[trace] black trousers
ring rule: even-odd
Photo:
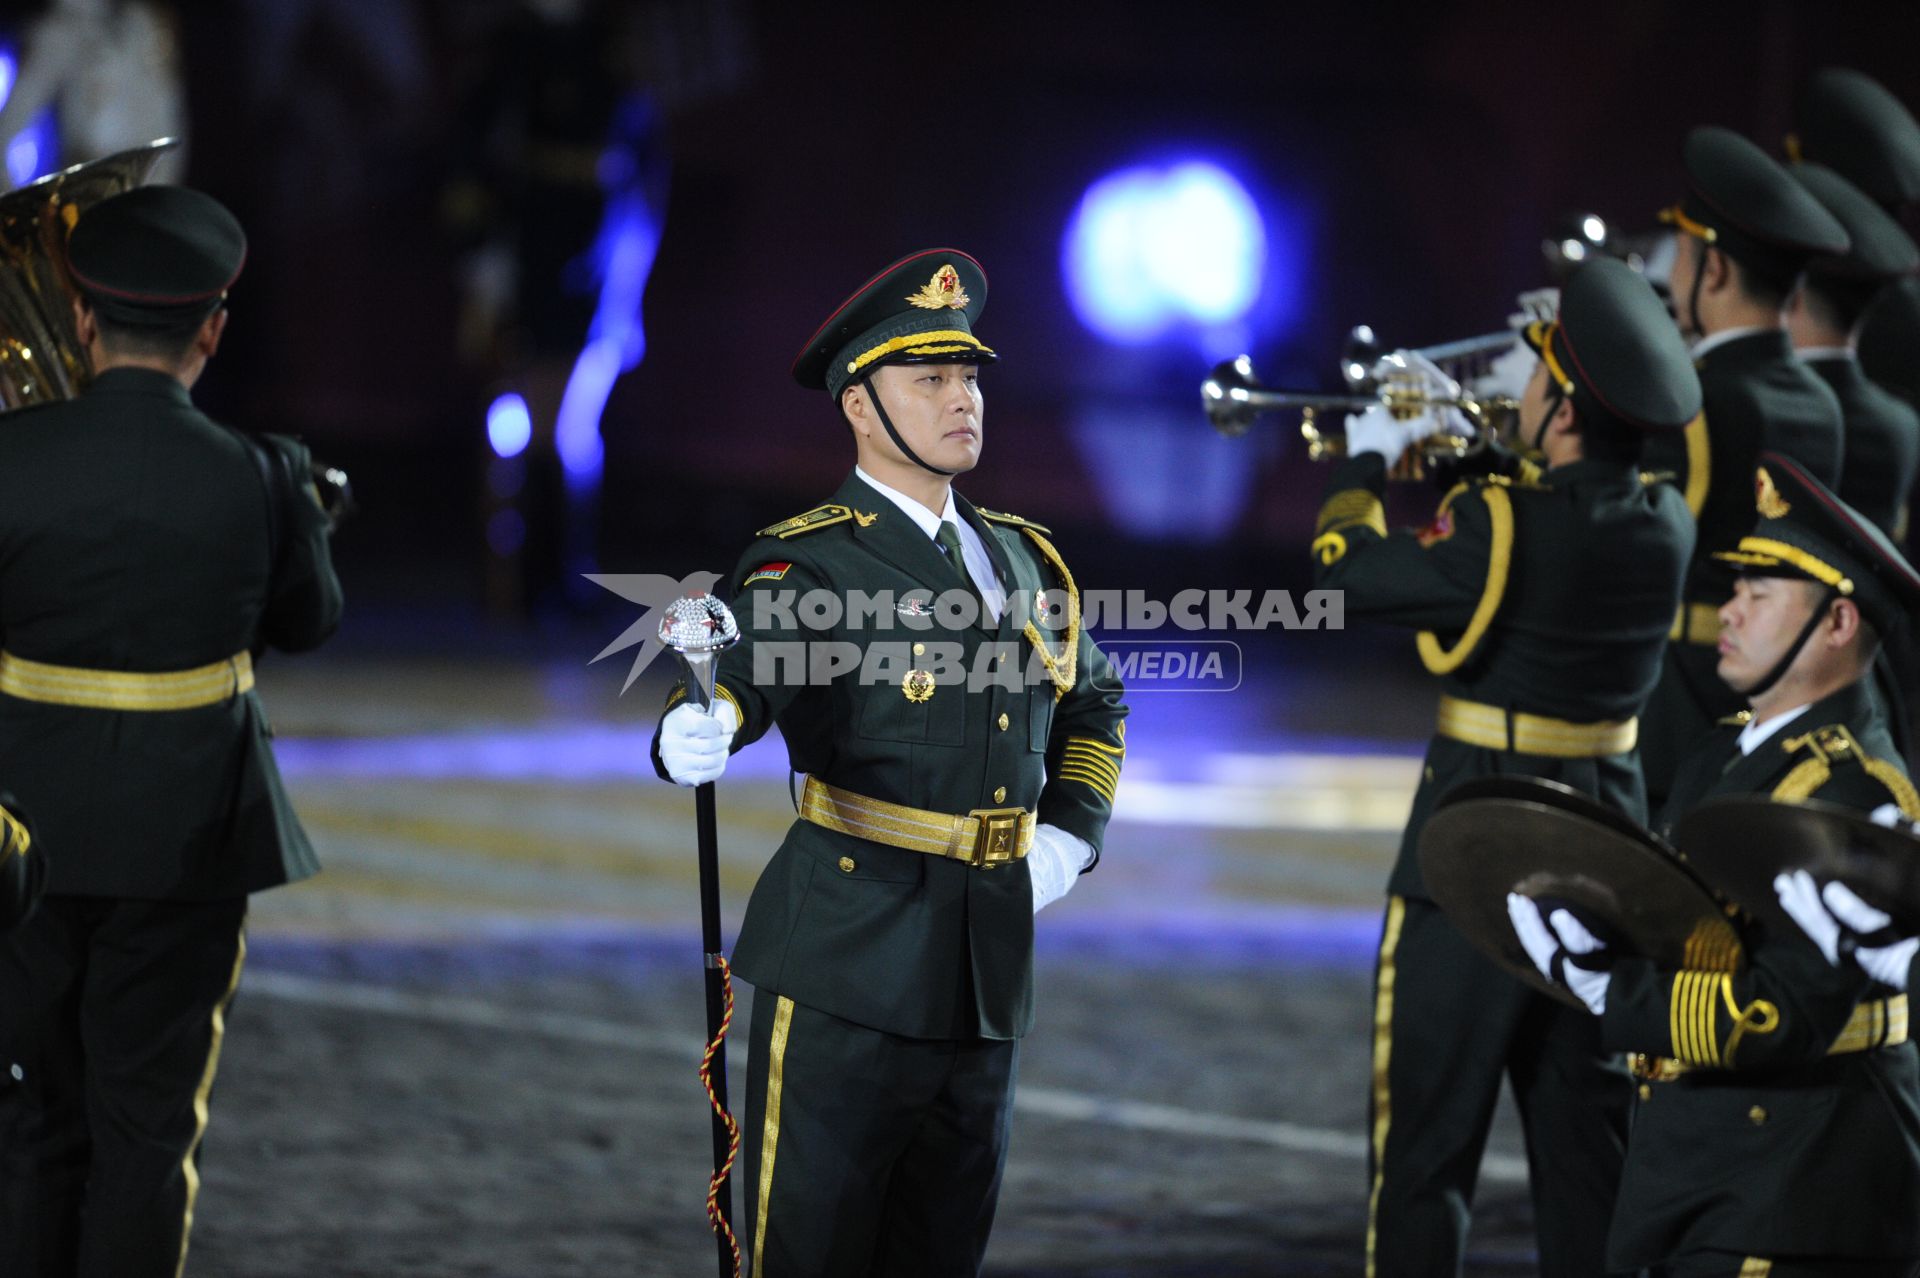
[[[863,1027],[767,992],[756,991],[753,1002],[740,1186],[745,1207],[741,1240],[751,1278],[970,1278],[977,1273],[988,1241],[1007,1152],[1018,1045],[1014,1040],[911,1040]]]
[[[197,1160],[229,1004],[243,964],[246,898],[197,903],[49,896],[27,921],[0,939],[0,1272],[11,1278],[173,1278],[182,1271],[198,1185]]]
[[[1369,1129],[1371,1188],[1367,1249],[1369,1276],[1456,1275],[1461,1272],[1477,1176],[1503,1076],[1510,1079],[1525,1130],[1542,1276],[1604,1275],[1605,1244],[1622,1167],[1632,1088],[1622,1061],[1601,1051],[1598,1019],[1535,992],[1482,957],[1429,900],[1391,896],[1376,971],[1373,1071]]]

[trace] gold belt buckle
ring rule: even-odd
[[[1001,808],[997,809],[974,809],[967,814],[978,822],[969,864],[976,868],[992,869],[995,863],[1012,860],[1017,844],[1020,820],[1027,814],[1023,808]]]

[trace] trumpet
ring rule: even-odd
[[[1473,428],[1469,435],[1442,429],[1413,443],[1409,453],[1426,461],[1457,460],[1482,450],[1517,412],[1517,402],[1507,397],[1477,397],[1464,392],[1454,396],[1433,396],[1414,380],[1391,377],[1370,392],[1342,394],[1282,391],[1266,388],[1256,380],[1249,355],[1218,363],[1201,385],[1202,406],[1213,427],[1222,434],[1233,438],[1247,433],[1258,414],[1270,411],[1298,412],[1310,460],[1322,461],[1347,455],[1343,429],[1330,434],[1320,430],[1321,414],[1344,414],[1381,406],[1404,420],[1433,410],[1455,409]]]

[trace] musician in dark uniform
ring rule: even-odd
[[[84,211],[69,239],[78,334],[96,375],[80,398],[10,413],[0,424],[0,772],[36,823],[32,854],[45,856],[45,895],[34,914],[0,941],[0,1270],[17,1275],[175,1275],[183,1264],[199,1180],[197,1165],[228,1004],[240,979],[247,894],[307,877],[318,867],[276,770],[251,664],[260,648],[311,649],[336,629],[342,601],[304,448],[287,439],[245,437],[199,414],[188,393],[218,349],[228,318],[223,302],[244,261],[245,237],[231,214],[206,194],[168,186],[135,189]]]
[[[1641,1083],[1607,1261],[1615,1268],[1682,1276],[1909,1275],[1920,1260],[1920,1091],[1920,1058],[1909,1040],[1906,997],[1851,964],[1832,965],[1817,951],[1749,920],[1743,931],[1745,970],[1662,970],[1644,957],[1608,957],[1602,939],[1568,910],[1544,920],[1516,897],[1515,922],[1544,973],[1564,981],[1594,1009],[1607,1047],[1631,1053]],[[1788,803],[1813,799],[1891,820],[1920,816],[1920,800],[1865,681],[1881,636],[1902,626],[1920,607],[1920,578],[1880,530],[1790,459],[1765,453],[1758,468],[1759,525],[1724,557],[1741,574],[1721,611],[1720,674],[1750,708],[1718,728],[1685,760],[1663,826],[1717,795],[1763,794]]]
[[[1807,82],[1796,108],[1797,130],[1786,138],[1789,159],[1815,162],[1832,169],[1898,219],[1920,199],[1920,125],[1907,106],[1871,77],[1852,69],[1826,67],[1815,72]],[[1920,279],[1906,278],[1886,289],[1868,312],[1858,335],[1859,364],[1869,382],[1889,389],[1916,403],[1920,398]]]
[[[1731,548],[1750,527],[1749,485],[1756,456],[1768,448],[1792,457],[1825,483],[1837,483],[1842,472],[1843,430],[1839,401],[1827,384],[1794,356],[1782,313],[1801,273],[1816,255],[1838,255],[1849,248],[1844,228],[1783,169],[1750,141],[1725,129],[1704,126],[1691,132],[1683,149],[1689,192],[1660,216],[1675,227],[1676,247],[1670,284],[1676,319],[1692,344],[1704,400],[1702,417],[1681,435],[1655,441],[1647,451],[1647,469],[1671,477],[1697,518],[1699,531],[1682,606],[1675,616],[1661,678],[1647,709],[1641,750],[1649,797],[1656,810],[1669,792],[1674,768],[1691,742],[1740,703],[1714,675],[1717,609],[1730,590],[1729,572],[1711,554]]]
[[[1418,628],[1420,659],[1442,681],[1438,721],[1389,889],[1376,977],[1368,1273],[1457,1274],[1462,1263],[1477,1171],[1503,1075],[1512,1081],[1533,1151],[1551,1151],[1531,1167],[1543,1273],[1597,1274],[1625,1136],[1630,1084],[1618,1061],[1606,1058],[1594,1024],[1499,971],[1461,936],[1430,898],[1415,858],[1420,832],[1441,795],[1467,779],[1509,772],[1561,781],[1641,819],[1646,805],[1635,749],[1636,716],[1653,684],[1692,543],[1693,524],[1677,491],[1641,479],[1643,440],[1682,430],[1700,409],[1700,389],[1684,345],[1651,287],[1622,263],[1600,258],[1576,270],[1564,289],[1559,319],[1524,331],[1541,360],[1521,402],[1517,443],[1547,458],[1539,481],[1484,477],[1454,487],[1427,528],[1387,532],[1381,509],[1386,473],[1413,436],[1436,429],[1432,421],[1397,422],[1382,409],[1348,419],[1349,459],[1336,468],[1317,522],[1315,586],[1344,590],[1347,616]]]
[[[1126,750],[1120,684],[1082,627],[1073,578],[1040,524],[975,507],[952,488],[982,453],[979,367],[997,358],[973,333],[986,296],[986,277],[969,255],[939,248],[889,266],[834,312],[801,353],[792,370],[802,386],[827,392],[852,430],[857,466],[828,503],[759,531],[730,580],[743,640],[719,657],[714,713],[672,703],[655,739],[660,774],[687,785],[718,777],[728,755],[779,726],[795,770],[808,774],[796,819],[754,889],[733,957],[735,971],[754,985],[742,1180],[753,1276],[975,1275],[988,1239],[1005,1159],[1019,1041],[1032,1025],[1033,914],[1096,863]],[[880,606],[812,611],[806,601],[847,600],[863,591]],[[825,674],[825,653],[853,656],[854,667]],[[1034,607],[1040,591],[1059,607]]]
[[[1792,176],[1840,222],[1851,244],[1846,254],[1814,259],[1787,310],[1788,329],[1796,354],[1832,388],[1841,404],[1844,423],[1844,462],[1836,494],[1897,542],[1903,538],[1908,494],[1920,469],[1920,412],[1863,375],[1853,344],[1863,315],[1887,285],[1920,267],[1920,249],[1891,216],[1835,171],[1807,161],[1791,168]]]

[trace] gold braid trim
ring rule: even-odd
[[[1867,773],[1881,783],[1893,796],[1904,816],[1911,820],[1920,820],[1920,793],[1898,766],[1890,761],[1861,754],[1860,760]]]
[[[1682,495],[1690,511],[1697,519],[1704,507],[1710,488],[1711,449],[1705,415],[1701,412],[1685,427],[1684,434],[1688,472]]]
[[[1773,791],[1771,796],[1775,801],[1796,803],[1808,799],[1831,778],[1831,768],[1824,757],[1814,757],[1803,761],[1794,767]]]
[[[1452,649],[1444,649],[1433,631],[1423,631],[1417,637],[1417,647],[1421,660],[1431,674],[1440,675],[1451,673],[1464,663],[1484,637],[1502,601],[1510,570],[1514,536],[1511,498],[1502,486],[1490,485],[1480,490],[1490,515],[1492,537],[1486,581],[1482,595],[1465,631]]]
[[[1077,675],[1077,650],[1081,621],[1080,597],[1072,575],[1054,546],[1032,526],[1023,524],[1020,530],[1037,545],[1043,556],[1060,575],[1068,594],[1068,622],[1064,640],[1064,655],[1056,659],[1048,649],[1038,629],[1030,619],[1025,625],[1022,633],[1039,656],[1054,686],[1055,700],[1059,701],[1075,684]]]
[[[1316,534],[1342,530],[1353,527],[1368,527],[1384,538],[1386,531],[1383,502],[1379,496],[1367,489],[1349,489],[1330,495],[1320,509],[1316,523]]]

